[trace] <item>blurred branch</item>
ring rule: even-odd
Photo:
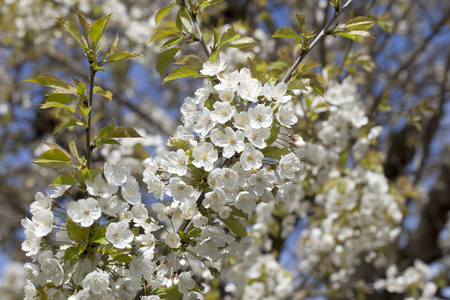
[[[331,18],[325,26],[320,32],[313,40],[308,48],[304,51],[302,51],[300,55],[288,71],[282,81],[286,83],[290,80],[293,73],[298,66],[309,53],[327,34],[328,30],[333,23],[337,20],[345,9],[351,4],[353,0],[348,0],[345,5],[341,7],[339,11],[334,13],[333,17]]]
[[[119,104],[125,106],[145,121],[150,125],[154,127],[161,133],[167,135],[171,135],[174,129],[170,126],[166,126],[172,122],[162,122],[159,110],[150,109],[150,111],[146,111],[122,97],[121,97],[119,92],[113,89],[109,89],[105,84],[99,84],[102,85],[107,89],[111,90],[114,95],[114,100]],[[48,54],[49,57],[64,65],[64,66],[80,76],[87,82],[90,78],[85,74],[84,70],[81,66],[74,64],[69,64],[65,57],[53,52]],[[154,105],[155,108],[158,105]],[[157,117],[154,115],[157,114]]]
[[[439,127],[440,120],[444,114],[444,104],[446,100],[446,93],[448,89],[446,85],[450,68],[450,55],[448,55],[445,67],[444,74],[441,84],[440,91],[438,106],[437,110],[431,118],[426,127],[424,131],[426,134],[423,135],[423,139],[422,143],[423,147],[423,154],[419,166],[416,171],[414,177],[414,186],[420,181],[422,172],[424,168],[427,159],[430,153],[430,145]]]
[[[432,32],[427,36],[416,50],[406,59],[392,76],[389,76],[390,78],[387,85],[380,94],[374,101],[374,102],[369,110],[369,117],[373,120],[377,117],[378,113],[378,107],[381,102],[383,95],[384,90],[389,90],[393,87],[400,83],[399,79],[399,75],[404,71],[413,65],[417,59],[424,51],[435,36],[440,33],[444,26],[448,21],[450,14],[448,10],[440,21],[434,24]]]

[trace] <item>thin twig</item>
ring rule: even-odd
[[[182,4],[184,8],[188,11],[191,18],[191,20],[196,30],[199,37],[199,41],[208,58],[210,57],[210,53],[202,34],[200,27],[199,27],[197,19],[196,14],[190,10],[188,8],[186,1],[182,1]]]
[[[90,169],[91,163],[91,151],[92,151],[90,143],[90,134],[91,124],[92,108],[93,96],[94,80],[96,72],[94,69],[90,68],[90,81],[88,105],[88,109],[91,108],[88,115],[88,125],[86,129],[86,152],[87,168]]]
[[[292,66],[288,71],[282,81],[286,84],[291,78],[293,73],[296,69],[298,66],[314,47],[328,34],[328,30],[333,23],[337,20],[345,9],[351,4],[353,0],[348,0],[345,5],[341,7],[341,9],[334,13],[333,17],[330,20],[320,32],[313,40],[307,50],[302,51],[300,55],[296,60]]]

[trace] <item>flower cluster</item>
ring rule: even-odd
[[[408,300],[413,299],[425,300],[433,298],[437,290],[437,285],[433,282],[430,281],[431,277],[431,272],[429,266],[419,260],[416,260],[413,266],[409,267],[402,272],[399,271],[396,265],[390,265],[386,272],[387,279],[378,279],[373,286],[377,289],[384,289],[391,293],[406,294]]]
[[[158,202],[151,205],[157,219],[152,218],[142,200],[138,182],[128,169],[118,164],[105,164],[102,172],[92,172],[80,180],[77,188],[84,193],[84,197],[69,201],[65,210],[60,199],[71,194],[68,186],[60,186],[51,195],[36,193],[36,200],[31,206],[32,219],[23,220],[26,238],[21,248],[34,260],[25,266],[27,276],[26,299],[33,299],[38,286],[46,286],[46,297],[81,299],[132,299],[141,291],[158,298],[159,288],[164,287],[187,299],[196,299],[199,288],[187,266],[197,261],[214,276],[219,275],[214,265],[227,262],[231,256],[242,257],[253,243],[243,223],[261,204],[288,201],[291,181],[300,169],[300,161],[294,152],[285,147],[277,147],[274,143],[283,136],[279,128],[288,128],[297,121],[293,108],[284,105],[291,99],[284,83],[263,83],[253,78],[247,68],[224,75],[225,62],[205,63],[202,72],[210,81],[195,93],[195,98],[187,98],[181,109],[184,123],[170,140],[170,144],[179,148],[159,158],[149,158],[144,161],[143,181],[156,199],[164,200],[166,195],[173,199],[170,203]],[[181,226],[176,230],[177,216],[181,216]],[[160,235],[154,235],[157,230],[165,231]]]
[[[69,295],[74,299],[133,299],[141,287],[141,278],[145,278],[156,286],[162,283],[156,279],[153,272],[158,273],[156,264],[153,259],[156,240],[152,232],[161,228],[153,220],[142,202],[137,181],[125,167],[105,163],[103,174],[98,174],[94,179],[85,181],[86,198],[68,201],[66,211],[57,201],[69,186],[62,186],[52,194],[46,196],[37,192],[35,201],[31,205],[32,220],[25,219],[21,222],[25,229],[26,239],[21,248],[33,259],[32,263],[25,264],[27,283],[25,291],[27,299],[33,299],[36,292],[35,285],[52,287],[45,294],[52,299],[66,299]],[[58,245],[55,254],[49,245]],[[57,232],[54,237],[48,235],[53,231]],[[53,241],[46,241],[44,236]]]

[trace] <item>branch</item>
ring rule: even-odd
[[[90,136],[91,122],[92,110],[93,96],[94,80],[96,72],[95,70],[90,67],[90,86],[88,104],[88,108],[91,108],[88,115],[88,125],[86,129],[86,152],[87,168],[90,169],[91,163],[91,155],[92,149],[90,143]]]
[[[191,20],[199,36],[199,41],[208,58],[210,57],[210,53],[208,48],[204,39],[197,20],[196,14],[195,14],[190,10],[188,8],[187,4],[185,0],[182,1],[182,6],[188,11],[191,18]]]
[[[286,74],[282,81],[286,84],[291,78],[293,73],[298,66],[314,47],[328,34],[328,30],[333,23],[337,20],[345,9],[351,4],[353,0],[348,0],[344,6],[339,10],[335,12],[333,16],[330,20],[320,32],[313,40],[307,50],[302,51],[300,55]]]

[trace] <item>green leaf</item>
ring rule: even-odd
[[[202,10],[205,9],[205,8],[218,3],[222,2],[224,0],[202,0],[200,3],[200,7]]]
[[[106,63],[116,62],[119,61],[126,60],[131,58],[143,56],[141,54],[126,52],[128,51],[117,51],[112,54],[111,55]]]
[[[345,23],[344,27],[343,25],[342,27],[347,29],[351,31],[362,31],[367,30],[373,27],[375,23],[376,22],[372,19],[367,17],[359,16]]]
[[[92,49],[92,40],[90,35],[90,31],[91,23],[86,19],[82,13],[75,9],[72,9],[77,13],[79,20],[80,24],[84,34],[85,39],[87,40],[87,44],[89,49]]]
[[[72,20],[64,18],[56,18],[57,21],[68,31],[81,46],[85,46],[84,45],[81,32],[79,29],[78,25],[75,24]]]
[[[298,22],[300,26],[302,33],[305,34],[307,33],[306,22],[306,18],[303,14],[297,13],[296,16]]]
[[[38,106],[42,109],[55,108],[59,108],[64,109],[70,111],[74,115],[75,109],[67,105],[63,104],[59,102],[49,102],[45,101],[47,102]]]
[[[176,19],[176,26],[178,29],[179,30],[184,33],[187,34],[191,33],[192,29],[192,25],[190,21],[190,19],[187,13],[185,8],[180,8],[177,14]]]
[[[176,79],[181,78],[194,76],[198,74],[198,72],[195,68],[186,66],[182,66],[171,71],[168,76],[164,79],[163,83]]]
[[[95,243],[103,244],[104,245],[110,244],[110,243],[106,238],[105,236],[107,228],[106,226],[100,226],[92,238],[92,241]]]
[[[68,145],[69,145],[69,149],[70,153],[75,157],[78,158],[79,156],[75,140],[73,137],[69,140]]]
[[[119,262],[122,262],[127,264],[131,262],[132,259],[133,258],[127,255],[122,254],[117,256],[112,260]]]
[[[191,148],[191,144],[187,141],[183,139],[174,139],[172,138],[168,140],[170,145],[180,149],[182,149],[186,151],[190,149]]]
[[[117,127],[114,131],[107,135],[105,139],[118,138],[141,138],[142,136],[138,133],[131,127]]]
[[[178,35],[182,32],[176,28],[172,27],[166,27],[157,30],[151,39],[148,43],[149,43],[155,40],[168,36]]]
[[[121,145],[121,143],[113,139],[105,139],[107,140],[103,140],[99,142],[100,145],[105,144]]]
[[[41,166],[56,169],[61,169],[66,167],[71,164],[70,163],[70,159],[68,155],[61,150],[59,149],[51,149],[41,154],[38,159],[37,159],[32,162]]]
[[[113,94],[108,90],[104,90],[99,86],[95,86],[93,89],[93,93],[99,95],[100,95],[110,100],[112,100],[112,98]]]
[[[199,69],[201,69],[203,66],[203,62],[199,56],[193,54],[189,54],[181,57],[175,62],[175,64],[189,66]]]
[[[180,42],[184,40],[184,38],[182,37],[174,37],[176,38],[172,38],[168,40],[161,46],[161,50],[167,48]]]
[[[213,27],[213,33],[214,39],[213,41],[214,47],[217,47],[219,42],[220,37],[220,33],[217,29]]]
[[[104,16],[92,23],[90,30],[90,35],[93,43],[95,48],[95,45],[97,45],[97,44],[103,32],[103,31],[111,16],[111,14]]]
[[[275,146],[271,146],[267,147],[260,151],[264,154],[265,157],[273,158],[279,160],[280,160],[282,156],[291,153],[291,152],[289,149],[285,148],[279,148]]]
[[[102,128],[99,134],[99,138],[102,139],[106,137],[109,134],[118,128],[119,127],[114,124],[114,118],[112,118],[109,125],[106,127]]]
[[[32,78],[25,80],[26,81],[46,86],[53,88],[54,89],[49,92],[49,94],[76,94],[77,92],[77,88],[73,85],[69,83],[65,82],[54,76],[50,74],[42,73],[37,75]]]
[[[51,185],[74,185],[75,183],[75,179],[69,174],[62,174],[56,178],[52,183]]]
[[[279,131],[279,129],[274,123],[270,129],[270,133],[271,133],[269,137],[266,141],[267,144],[269,145],[273,143],[277,140]]]
[[[324,93],[324,88],[322,84],[316,79],[311,79],[310,81],[310,85],[312,89],[316,91],[319,95],[323,97]]]
[[[321,64],[311,61],[305,64],[300,65],[298,68],[300,71],[300,72],[304,72],[316,67],[321,66]]]
[[[77,93],[81,95],[84,95],[85,91],[85,84],[80,82],[77,87]]]
[[[256,43],[257,45],[257,41],[251,37],[245,36],[246,37],[241,37],[233,40],[221,46],[221,48],[230,47],[239,48],[243,48],[255,45]]]
[[[292,28],[288,27],[281,27],[283,28],[279,28],[272,36],[272,37],[277,38],[291,38],[295,39],[300,40],[300,38],[298,35]]]
[[[51,95],[45,99],[44,104],[47,103],[55,103],[55,102],[63,104],[71,103],[73,101],[71,97],[67,95],[61,94],[54,94],[52,95]]]
[[[78,242],[83,240],[90,235],[86,235],[86,231],[90,229],[88,226],[88,228],[84,228],[79,225],[73,221],[69,217],[65,217],[67,225],[66,226],[67,230],[67,234],[72,241]]]
[[[63,259],[68,260],[73,259],[71,258],[76,258],[79,254],[79,247],[77,246],[72,246],[68,248],[67,248],[64,253]]]
[[[103,57],[101,61],[101,62],[105,62],[116,50],[117,52],[119,37],[117,33],[115,39],[113,42],[108,49],[108,50]]]
[[[267,65],[265,61],[260,58],[256,56],[252,58],[248,57],[248,60],[252,76],[260,81],[263,81],[267,72]]]
[[[161,20],[169,13],[174,6],[167,6],[158,10],[158,11],[155,16],[155,22],[157,26]]]
[[[242,36],[232,28],[230,28],[225,32],[223,33],[220,39],[220,46],[221,46],[234,40]]]
[[[174,57],[178,52],[181,48],[171,48],[162,52],[159,56],[156,65],[156,71],[161,75],[159,76],[163,76],[165,71],[172,61]]]
[[[238,236],[241,237],[246,237],[247,235],[247,231],[244,225],[240,222],[232,217],[230,217],[227,219],[222,220],[230,229],[232,231]]]
[[[91,111],[92,107],[86,107],[83,100],[81,98],[78,102],[77,109],[78,113],[83,117],[89,116],[88,115],[90,111]]]
[[[301,80],[297,79],[293,79],[295,80],[291,80],[287,85],[287,88],[291,90],[297,90],[295,89],[302,90],[307,90],[307,87],[303,84]]]
[[[56,113],[55,117],[62,120],[79,120],[78,116],[75,113],[75,109],[71,107],[65,106]]]
[[[53,134],[54,134],[60,131],[61,130],[74,126],[76,126],[78,122],[78,121],[73,119],[71,120],[67,121],[69,122],[62,123],[59,125],[55,127]]]

